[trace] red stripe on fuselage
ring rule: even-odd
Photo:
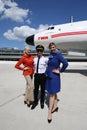
[[[51,38],[54,38],[64,36],[77,35],[87,34],[87,31],[81,31],[77,32],[68,32],[56,34],[51,35]]]

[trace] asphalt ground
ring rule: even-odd
[[[87,62],[69,62],[69,66],[65,72],[61,74],[61,91],[58,95],[58,100],[59,98],[58,105],[59,109],[58,112],[53,113],[52,116],[52,121],[50,124],[47,122],[48,106],[47,102],[48,100],[48,96],[46,92],[45,105],[44,109],[40,109],[40,102],[37,107],[33,110],[25,105],[24,104],[24,100],[25,84],[25,80],[22,74],[22,71],[18,70],[14,68],[16,61],[0,61],[0,130],[50,130],[86,130],[87,128]]]

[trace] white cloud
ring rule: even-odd
[[[12,30],[8,30],[8,31],[4,33],[4,35],[7,39],[12,40],[21,40],[19,39],[18,39],[14,33],[13,34]]]
[[[15,2],[11,0],[1,0],[4,4],[5,5],[9,7],[14,7],[19,5]]]
[[[23,22],[24,20],[24,18],[26,18],[28,14],[29,10],[25,10],[17,7],[11,7],[13,8],[5,9],[4,14],[2,18],[9,18],[15,21],[19,22]]]
[[[25,18],[27,18],[29,11],[29,9],[25,9],[19,8],[17,3],[15,2],[10,1],[12,0],[0,0],[0,12],[2,13],[1,18],[2,19],[9,18],[14,21],[19,22],[23,22]]]
[[[1,17],[0,19],[4,19],[8,18],[14,21],[19,22],[24,22],[24,19],[26,23],[31,24],[31,20],[27,17],[30,17],[28,16],[29,12],[31,15],[32,13],[33,12],[28,9],[19,8],[17,3],[12,0],[0,0],[0,11]],[[37,29],[29,27],[30,26],[26,26],[14,27],[13,30],[9,29],[3,34],[5,38],[9,39],[10,40],[14,40],[19,41],[26,40],[24,39],[30,35],[36,34],[37,33],[47,28],[49,26],[47,25],[42,25],[41,23]]]
[[[37,33],[40,32],[48,27],[48,25],[41,25],[37,28],[39,29],[35,29],[28,26],[14,27],[13,30],[8,30],[8,31],[4,33],[4,37],[10,40],[15,40],[20,41],[25,40],[25,38],[29,36]]]
[[[27,18],[26,23],[31,24],[31,20],[29,18],[28,20]]]
[[[38,29],[40,33],[42,30],[43,32],[43,30],[48,28],[50,26],[47,24],[45,25],[41,24],[40,24]]]
[[[4,10],[4,3],[0,0],[0,12],[1,14]]]

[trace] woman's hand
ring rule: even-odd
[[[61,74],[60,73],[59,69],[53,69],[52,72],[57,74]]]
[[[24,70],[28,70],[30,68],[28,67],[24,67],[23,71]]]

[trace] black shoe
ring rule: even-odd
[[[35,109],[35,108],[38,104],[37,103],[33,103],[31,109],[31,110]]]
[[[24,100],[24,104],[27,104],[27,101]]]
[[[27,107],[30,107],[30,104],[27,104]]]
[[[51,123],[52,119],[48,119],[48,123]]]
[[[47,121],[48,119],[48,123],[51,123],[52,119],[52,116],[50,112],[48,115]]]
[[[29,101],[31,102],[27,103],[27,106],[30,107],[33,103],[33,101]]]
[[[42,110],[44,107],[44,103],[41,103],[40,105]]]
[[[58,112],[58,107],[57,107],[50,113]]]

